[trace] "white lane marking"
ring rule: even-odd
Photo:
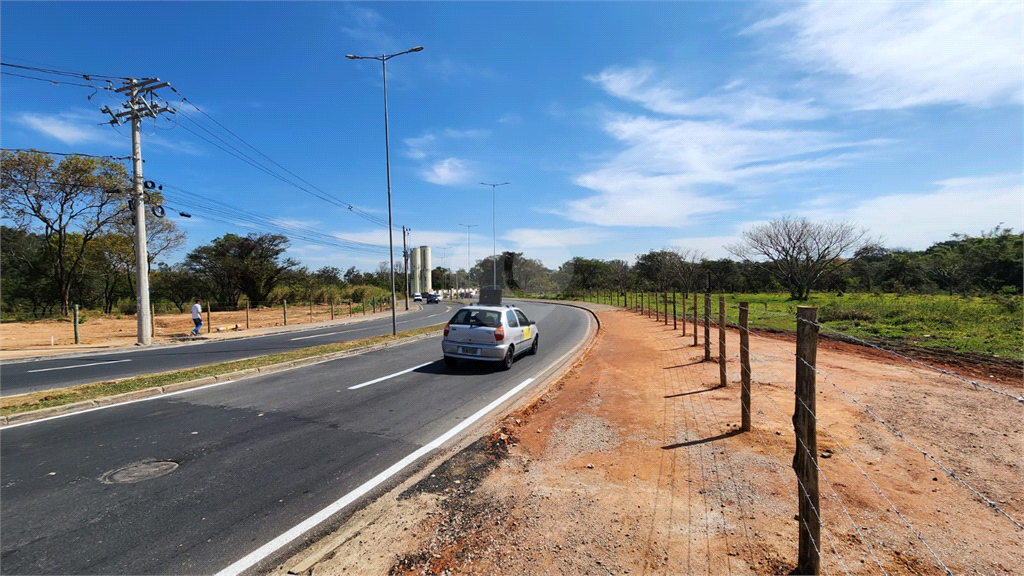
[[[117,363],[130,362],[130,359],[121,360],[100,362],[69,366],[51,368],[32,370],[26,371],[29,373],[42,372],[58,370],[77,368],[109,364]]]
[[[434,362],[428,362],[402,371],[378,378],[373,380],[348,387],[349,390],[354,390],[396,377],[413,371],[433,363]]]
[[[328,506],[246,556],[218,572],[216,576],[231,576],[240,575],[290,542],[329,518],[378,486],[423,456],[434,450],[490,412],[533,382],[535,378],[529,378],[498,398],[431,442],[423,446]]]

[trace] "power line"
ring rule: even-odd
[[[186,130],[263,172],[317,198],[337,206],[347,209],[357,216],[375,224],[387,227],[388,223],[383,219],[357,207],[351,203],[339,198],[308,181],[279,163],[264,153],[218,121],[196,105],[172,86],[171,90],[182,97],[182,104],[186,103],[215,124],[221,129],[274,166],[306,185],[303,186],[281,175],[228,142],[179,109],[178,114],[234,151],[233,153],[188,129],[183,126]]]
[[[67,157],[76,156],[92,158],[102,158],[114,160],[124,160],[131,159],[131,156],[94,155],[81,153],[65,153],[48,151],[44,151],[32,148],[28,149],[20,148],[0,148],[1,151],[16,152],[27,152],[38,153],[56,156],[63,156]]]
[[[105,75],[61,70],[32,66],[28,66],[9,63],[4,62],[0,62],[0,66],[5,66],[13,68],[55,75],[69,77],[82,78],[90,81],[94,78],[99,78],[109,80],[130,80],[126,77]]]

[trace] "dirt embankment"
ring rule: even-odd
[[[730,330],[727,345],[728,386],[720,388],[717,358],[703,363],[703,344],[694,348],[692,337],[626,311],[601,312],[602,331],[588,356],[531,407],[506,417],[495,430],[402,492],[389,495],[356,514],[335,533],[277,568],[280,573],[324,574],[780,574],[794,569],[798,549],[797,486],[791,463],[795,447],[792,428],[794,351],[792,340],[776,335],[752,335],[752,431],[740,433],[738,336]],[[1024,529],[1017,525],[1024,519],[1024,421],[1021,403],[880,352],[823,340],[818,351],[817,413],[821,501],[823,573],[876,574],[958,573],[975,574],[1024,574]],[[1013,396],[1021,396],[1020,366],[996,369],[975,365],[971,371],[980,383]],[[717,335],[712,332],[713,354],[717,355]]]

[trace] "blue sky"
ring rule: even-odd
[[[638,3],[530,3],[4,2],[0,6],[0,58],[6,64],[169,81],[178,92],[158,92],[182,114],[144,123],[142,143],[146,178],[165,183],[168,213],[188,235],[188,245],[163,261],[180,262],[188,250],[227,233],[275,232],[293,238],[287,254],[308,266],[373,269],[387,257],[387,207],[381,66],[377,61],[347,61],[344,54],[379,55],[423,45],[424,51],[393,58],[387,69],[394,224],[411,228],[410,245],[431,245],[434,265],[467,266],[467,228],[473,262],[493,251],[516,250],[553,268],[573,257],[631,260],[650,249],[681,249],[718,259],[752,225],[783,216],[854,222],[891,247],[922,249],[955,233],[977,234],[998,225],[1024,230],[1022,103],[1024,99],[1024,9],[1020,2]],[[0,77],[0,141],[3,147],[117,156],[131,154],[130,129],[106,125],[100,108],[123,101],[111,92],[6,75]],[[214,146],[218,136],[283,178],[273,177]],[[304,240],[319,234],[337,238],[326,245]],[[4,66],[5,73],[53,77]],[[507,182],[496,190],[494,217],[490,183]]]

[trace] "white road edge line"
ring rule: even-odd
[[[133,400],[105,405],[78,411],[70,412],[49,417],[17,423],[10,424],[0,427],[0,431],[22,426],[46,422],[62,418],[69,417],[96,411],[147,401],[165,398],[172,396],[193,392],[236,382],[236,380],[227,380],[222,382],[217,382],[193,388],[170,392]]]
[[[333,332],[308,336],[298,337],[289,339],[290,341],[294,341],[315,338],[328,336],[340,334],[347,332],[352,332],[350,331],[339,331],[337,332]]]
[[[428,362],[423,364],[395,373],[362,383],[348,387],[349,390],[354,390],[396,377],[413,371],[419,368],[432,364],[434,362]]]
[[[218,572],[215,576],[235,576],[243,573],[281,548],[354,502],[423,456],[439,447],[456,435],[492,411],[533,382],[535,378],[528,378],[433,441],[423,446],[328,506],[246,556]]]
[[[126,359],[122,360],[99,362],[69,366],[51,368],[32,370],[26,371],[29,373],[43,372],[50,371],[67,369],[85,367],[117,363],[130,362],[132,359]]]

